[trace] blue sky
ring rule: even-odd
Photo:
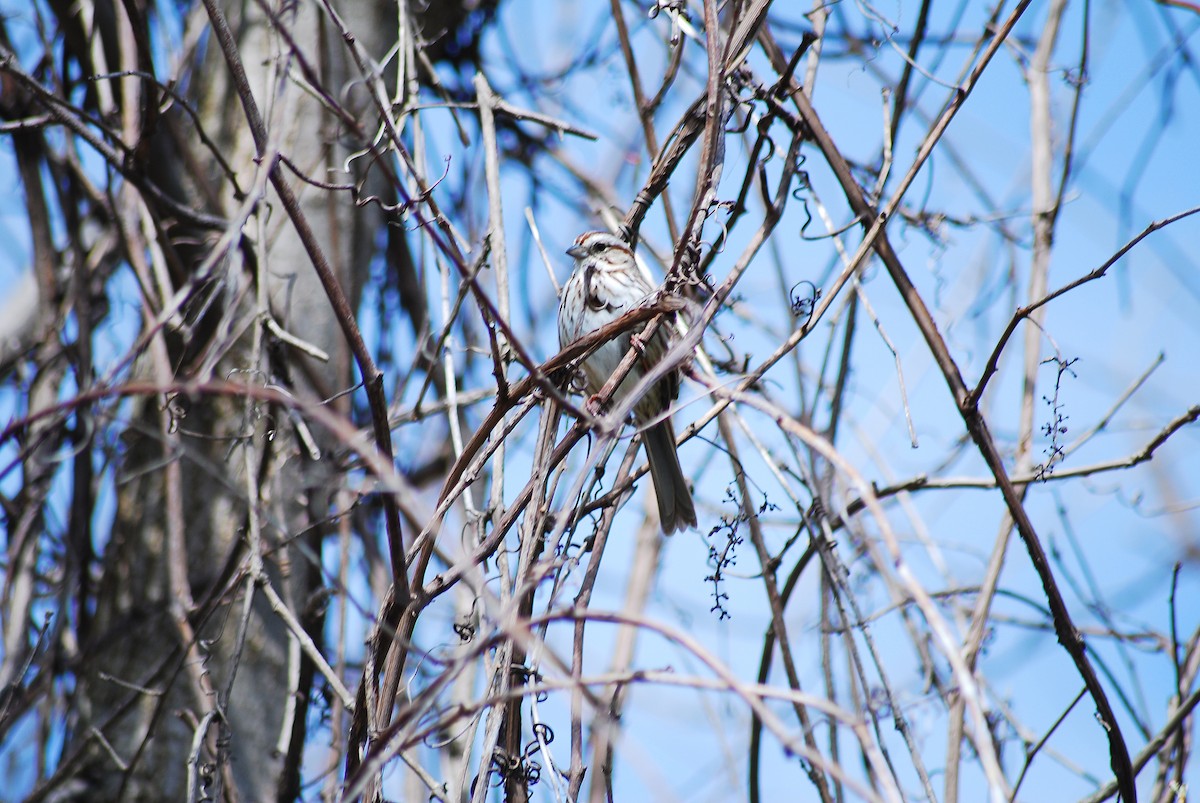
[[[1200,16],[1154,4],[1110,0],[1091,4],[1089,61],[1077,127],[1074,174],[1056,232],[1048,285],[1057,287],[1100,265],[1146,224],[1200,204],[1196,132],[1200,130],[1200,74],[1195,57]],[[938,210],[961,220],[1003,211],[1017,242],[1008,244],[990,226],[942,226],[937,241],[897,220],[888,233],[971,385],[977,379],[1000,329],[1027,294],[1030,194],[1029,93],[1019,67],[1044,24],[1044,4],[1033,5],[972,94],[906,197],[914,209]],[[1200,274],[1197,269],[1200,215],[1151,235],[1105,277],[1049,305],[1042,354],[1078,360],[1060,388],[1070,440],[1097,422],[1162,353],[1164,359],[1106,427],[1063,465],[1066,470],[1132,454],[1200,397]],[[1170,565],[1181,560],[1176,616],[1181,639],[1200,626],[1195,559],[1200,474],[1195,427],[1178,432],[1156,459],[1133,470],[1032,487],[1027,505],[1080,627],[1097,629],[1109,615],[1124,629],[1170,632]],[[597,132],[597,143],[565,137],[561,152],[628,204],[649,169],[606,4],[517,1],[505,5],[500,27],[485,39],[489,78],[505,98]],[[878,486],[924,472],[977,479],[985,473],[973,449],[955,449],[963,430],[938,369],[880,264],[870,264],[863,286],[900,358],[920,448],[910,446],[893,356],[865,319],[861,320],[839,449]],[[730,800],[744,794],[746,710],[728,695],[640,685],[628,701],[616,780],[618,799]],[[697,439],[680,450],[701,499],[701,531],[669,539],[648,615],[692,634],[743,678],[753,678],[769,617],[752,550],[746,544],[727,585],[729,620],[713,615],[705,534],[730,507],[722,504],[730,466]],[[1029,603],[1043,598],[1023,548],[1014,540],[1003,575],[995,630],[980,665],[990,698],[1006,703],[1036,739],[1051,725],[1082,684]],[[536,187],[519,168],[503,171],[505,222],[514,274],[514,325],[539,358],[555,352],[553,289],[529,240],[523,209],[531,206],[560,282],[570,267],[562,252],[580,231],[599,226],[575,180],[541,156]],[[902,66],[885,23],[867,21],[868,10],[894,22],[902,49],[919,3],[836,4],[854,30],[877,40],[863,55],[838,59],[833,41],[818,73],[814,105],[844,154],[860,164],[878,164],[883,123],[882,86],[893,84]],[[977,584],[1002,516],[995,492],[955,490],[915,493],[910,511],[889,501],[889,517],[905,542],[905,558],[931,589]],[[1021,787],[1026,801],[1080,798],[1108,777],[1102,735],[1086,700],[1070,714],[1048,747],[1081,771],[1041,758]],[[908,639],[895,613],[872,627],[940,795],[945,732],[941,708],[919,676]],[[1131,705],[1156,731],[1175,678],[1165,655],[1092,636],[1088,647],[1130,694]],[[735,351],[762,358],[789,324],[773,264],[766,255],[737,288],[761,328],[726,314],[717,321]],[[448,113],[424,112],[430,173],[452,158],[445,197],[482,185],[482,152],[459,144]],[[838,264],[830,240],[801,240],[804,212],[797,200],[777,230],[778,257],[788,278],[821,283]],[[0,172],[12,196],[0,206],[0,233],[10,245],[0,260],[0,296],[28,269],[29,243],[8,140],[0,139]],[[605,610],[620,609],[644,500],[639,492],[614,528],[592,605]],[[1058,165],[1077,72],[1084,6],[1069,6],[1051,76]],[[810,572],[787,612],[805,690],[820,690],[817,584]],[[984,402],[990,428],[1008,449],[1018,429],[1020,330]],[[919,111],[901,127],[889,191],[903,173],[950,90],[920,76],[912,84]],[[802,380],[784,363],[768,377],[779,401],[795,401],[838,333],[836,306],[799,349]],[[956,81],[987,9],[967,3],[955,42],[935,65],[936,46],[924,50],[919,63],[944,84]],[[652,93],[661,71],[665,15],[649,21],[626,3],[645,85]],[[807,780],[768,739],[764,793],[767,800],[808,795]],[[643,636],[635,665],[703,674],[693,658],[653,635]],[[873,570],[841,537],[853,587],[868,612],[890,603]],[[834,221],[845,226],[851,218],[815,147],[807,146],[805,168]],[[661,141],[702,84],[691,59],[654,124]],[[117,279],[110,292],[121,311],[106,336],[125,343],[137,320],[134,287]],[[772,14],[785,48],[795,47],[804,21],[794,6],[778,2]],[[612,629],[595,625],[589,632],[587,669],[606,670]],[[558,730],[557,761],[567,761],[566,696],[552,695],[543,708]],[[736,194],[744,145],[731,135],[721,199]],[[766,516],[770,544],[779,549],[795,529],[795,513],[786,509]],[[438,644],[452,615],[447,603],[431,609],[420,634]],[[694,160],[687,160],[670,188],[677,212],[688,205]],[[753,227],[747,221],[713,264],[719,282]],[[706,409],[701,387],[687,384],[677,429]],[[779,487],[743,442],[749,475],[775,500]],[[669,237],[657,206],[642,229],[649,245],[663,249]],[[431,449],[431,432],[397,432],[398,453]],[[887,732],[907,792],[917,787],[894,734]],[[0,418],[22,405],[18,388],[0,387]],[[569,655],[570,628],[559,624],[550,630],[550,646]],[[930,37],[948,32],[950,8],[935,4]],[[982,777],[966,774],[962,799],[982,799]],[[1134,753],[1144,741],[1122,708],[1122,727]],[[453,222],[476,243],[485,217]],[[515,61],[534,77],[535,92],[524,91],[511,66]],[[368,301],[360,321],[371,340],[380,330]],[[560,80],[588,44],[599,41],[583,68]],[[1054,368],[1039,372],[1039,395],[1053,393]],[[770,422],[747,412],[755,432],[772,438]],[[397,353],[411,348],[405,327],[393,327]],[[355,592],[365,611],[375,608],[364,587]],[[756,51],[749,62],[760,75],[769,74]],[[527,447],[534,431],[526,427],[513,442]],[[516,448],[509,472],[529,463]],[[1003,762],[1010,774],[1020,761],[1014,750]],[[975,185],[962,180],[959,164],[969,164]],[[1038,400],[1036,421],[1048,421],[1048,406]],[[430,296],[440,310],[437,280],[429,281]],[[111,510],[98,511],[101,539]],[[923,530],[938,547],[934,553],[919,540]],[[1037,436],[1035,461],[1048,444]],[[477,380],[491,369],[477,360]]]

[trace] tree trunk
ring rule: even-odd
[[[252,801],[296,798],[312,672],[287,628],[255,583],[248,553],[257,539],[269,583],[320,645],[321,627],[319,556],[331,509],[334,452],[327,437],[314,429],[316,460],[285,410],[232,396],[180,394],[142,396],[130,408],[111,544],[105,552],[88,660],[78,688],[80,720],[65,754],[84,747],[73,787],[88,799],[183,800],[189,793]],[[354,367],[331,306],[278,198],[268,190],[228,249],[212,270],[200,273],[222,234],[179,221],[163,208],[153,209],[174,288],[186,288],[190,296],[168,337],[143,352],[135,372],[152,383],[237,379],[279,387],[301,399],[328,399],[355,381]],[[277,28],[284,27],[326,87],[345,87],[355,67],[314,3],[289,7],[277,23],[264,18],[260,5],[248,3],[226,10],[254,97],[270,132],[269,144],[309,177],[333,182],[349,154],[338,145],[339,123],[284,72],[300,64]],[[183,206],[234,219],[244,203],[210,151],[199,142],[193,122],[174,105],[155,131],[147,173]],[[272,162],[259,156],[228,67],[214,34],[191,80],[200,123],[234,171],[241,192],[254,192],[257,171]],[[347,193],[314,191],[287,175],[348,299],[356,306],[380,221],[377,206],[356,207]],[[347,23],[371,54],[387,29],[386,4],[362,4],[346,9]],[[279,326],[330,355],[327,363],[313,359],[264,332],[266,310]]]

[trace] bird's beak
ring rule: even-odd
[[[579,244],[576,244],[566,250],[566,253],[574,258],[581,258],[586,255],[587,249],[583,246]]]

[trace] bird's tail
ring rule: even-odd
[[[697,520],[692,497],[682,470],[676,449],[674,429],[669,418],[650,427],[643,435],[651,475],[656,494],[662,530],[669,535],[688,526],[696,527]]]

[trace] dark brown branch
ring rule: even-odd
[[[1104,263],[1088,273],[1049,293],[1039,300],[1016,310],[994,348],[975,388],[969,392],[968,403],[972,406],[977,406],[989,381],[996,372],[1001,354],[1020,322],[1045,305],[1065,294],[1085,284],[1105,276],[1109,270],[1140,242],[1151,234],[1176,222],[1196,214],[1200,212],[1200,205],[1163,219],[1151,222],[1144,230],[1127,242]]]

